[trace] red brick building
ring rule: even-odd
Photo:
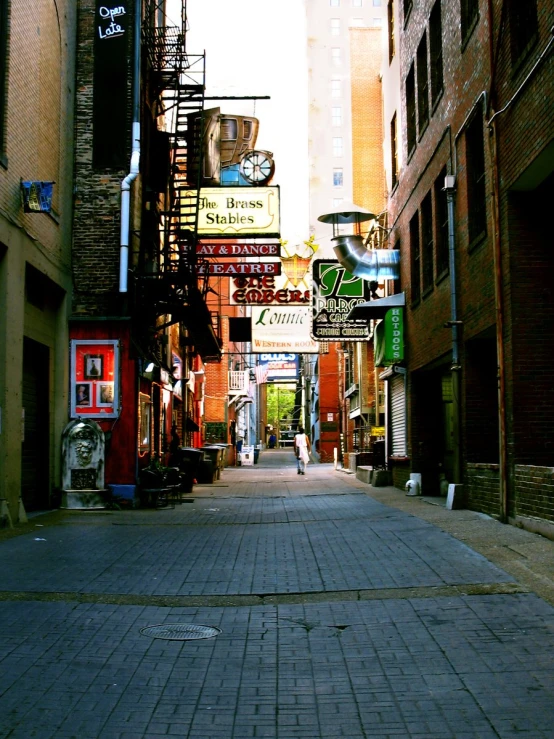
[[[551,94],[554,8],[545,0],[521,2],[437,0],[391,0],[388,5],[388,61],[384,73],[386,161],[391,243],[401,250],[401,289],[406,295],[407,354],[404,417],[405,449],[393,449],[389,443],[389,460],[395,484],[401,487],[410,471],[422,473],[424,493],[439,493],[441,479],[463,484],[468,506],[540,528],[554,521],[554,402],[549,391],[554,375],[551,358],[554,354],[552,263],[547,215],[554,188],[554,113]]]

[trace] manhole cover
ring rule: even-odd
[[[172,640],[186,640],[205,639],[214,637],[221,633],[221,630],[215,627],[190,624],[161,624],[146,627],[140,630],[140,633],[153,638]]]

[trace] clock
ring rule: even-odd
[[[245,153],[240,163],[240,173],[247,182],[258,185],[264,184],[270,180],[274,173],[275,167],[271,152],[255,150],[252,150]]]

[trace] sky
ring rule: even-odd
[[[281,236],[292,246],[309,238],[308,194],[309,190],[308,143],[308,76],[304,1],[297,0],[187,0],[189,31],[187,35],[187,51],[192,54],[206,52],[206,95],[271,96],[271,100],[245,101],[206,101],[206,108],[220,106],[223,113],[253,115],[259,119],[260,126],[256,148],[272,151],[276,168],[272,184],[281,187]],[[167,13],[173,18],[179,19],[181,2],[177,0]]]

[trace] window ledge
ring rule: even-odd
[[[422,128],[418,133],[418,144],[422,139],[429,125],[429,118],[427,118]]]
[[[480,19],[480,15],[478,11],[472,23],[467,30],[464,38],[462,38],[461,51],[464,52],[468,45],[474,31]]]
[[[5,169],[7,170],[8,168],[8,159],[6,154],[4,153],[0,153],[0,166]]]
[[[437,97],[436,98],[432,103],[431,108],[431,118],[435,113],[443,97],[444,91],[444,84],[443,86],[438,93]]]
[[[471,253],[475,252],[485,241],[487,236],[486,230],[484,230],[470,242],[468,246],[468,252]]]
[[[434,289],[434,285],[432,283],[431,285],[424,289],[424,291],[422,293],[422,299],[424,299],[428,297],[432,293]]]
[[[439,285],[449,274],[449,270],[448,268],[444,269],[441,273],[437,275],[435,282],[436,285]]]
[[[412,310],[413,310],[419,306],[421,301],[420,297],[415,300],[413,300],[410,302],[410,306]]]

